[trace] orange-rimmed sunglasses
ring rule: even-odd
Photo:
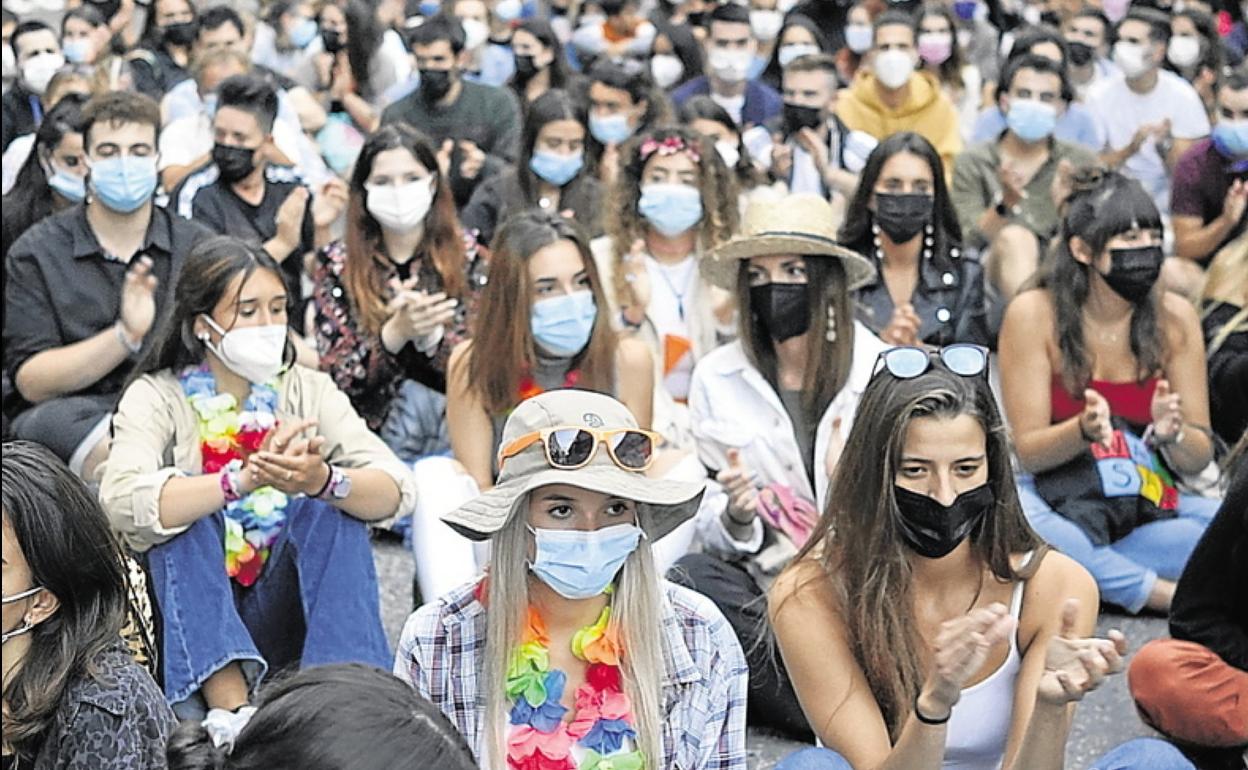
[[[543,444],[548,464],[557,469],[575,470],[585,466],[592,460],[600,445],[605,446],[611,459],[622,469],[633,472],[645,472],[651,465],[661,436],[650,431],[628,428],[601,430],[576,426],[561,426],[543,429],[519,437],[500,449],[499,456],[500,469],[505,461],[538,442]]]

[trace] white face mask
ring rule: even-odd
[[[714,75],[724,81],[731,83],[736,83],[745,80],[747,76],[752,57],[750,51],[731,51],[720,49],[713,49],[708,58],[708,63]]]
[[[205,334],[201,339],[207,348],[229,369],[253,384],[266,384],[279,374],[285,365],[284,356],[288,335],[287,327],[282,324],[237,328],[226,332],[211,318],[204,314],[203,319],[221,336],[220,342],[214,346]]]
[[[736,167],[740,159],[740,152],[737,144],[724,140],[716,142],[715,147],[721,158],[728,168],[732,169]]]
[[[787,44],[779,47],[777,54],[777,60],[781,67],[786,67],[793,61],[803,56],[819,54],[820,50],[817,45],[809,43],[796,43],[794,44]]]
[[[678,82],[684,73],[684,66],[682,62],[677,56],[670,54],[655,54],[650,61],[651,72],[657,85],[664,89],[670,88]]]
[[[410,232],[422,224],[431,207],[434,198],[433,176],[400,185],[364,185],[367,193],[366,205],[367,209],[383,228],[400,233]]]
[[[464,31],[465,37],[465,50],[475,50],[486,42],[489,36],[489,28],[487,24],[481,21],[474,19],[461,19],[460,22]]]
[[[1200,60],[1201,48],[1201,42],[1198,37],[1182,35],[1184,36],[1174,36],[1170,39],[1167,50],[1167,59],[1177,67],[1184,68],[1192,67]]]
[[[877,78],[887,89],[898,89],[907,83],[915,69],[915,62],[913,57],[909,52],[898,50],[889,50],[877,54],[874,59],[873,70]]]
[[[59,69],[65,65],[65,58],[60,52],[38,54],[22,64],[21,70],[23,83],[36,95],[43,95],[50,81]]]
[[[34,628],[35,624],[31,623],[25,618],[23,618],[22,624],[14,629],[3,633],[0,637],[0,644],[6,643],[13,638],[29,632]],[[43,589],[37,586],[9,596],[3,597],[0,601],[5,605],[27,598],[36,594]]]
[[[1141,44],[1124,41],[1115,43],[1113,50],[1113,61],[1122,71],[1127,78],[1134,79],[1148,72],[1152,65],[1148,60],[1145,47]]]
[[[873,28],[867,24],[849,24],[844,29],[844,35],[847,47],[853,52],[861,55],[870,50],[873,42]]]
[[[750,15],[750,23],[752,34],[758,41],[769,42],[775,40],[783,24],[783,14],[777,10],[751,10]]]

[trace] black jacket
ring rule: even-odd
[[[523,210],[533,207],[522,195],[516,167],[512,167],[500,174],[486,179],[476,188],[461,217],[463,226],[468,230],[477,230],[477,241],[486,246],[490,244],[498,227],[512,210]],[[603,234],[601,208],[603,195],[601,182],[583,169],[581,173],[561,189],[558,211],[572,211],[572,217],[592,238]]]
[[[7,149],[11,142],[17,137],[33,133],[37,129],[42,110],[36,113],[36,105],[40,104],[39,98],[25,89],[19,82],[15,82],[0,100],[0,109],[2,113],[0,120],[0,130],[3,147],[0,147],[0,152]]]

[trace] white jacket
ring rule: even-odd
[[[829,479],[825,469],[837,459],[828,457],[830,446],[838,453],[849,432],[863,391],[870,379],[879,353],[889,348],[866,327],[855,320],[851,369],[846,383],[827,408],[817,428],[815,446],[815,487],[812,491],[791,420],[778,394],[747,358],[739,340],[712,351],[699,361],[693,373],[689,402],[694,439],[701,461],[711,469],[727,468],[727,449],[738,449],[743,465],[756,474],[759,485],[780,482],[824,509]],[[734,540],[720,518],[728,503],[728,495],[718,484],[708,484],[708,497],[699,510],[698,533],[704,548],[729,556],[757,554],[764,541],[763,523],[756,517],[749,541]],[[841,425],[834,444],[834,424],[838,419]]]

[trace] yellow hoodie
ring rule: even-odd
[[[951,179],[953,160],[962,148],[957,110],[942,91],[934,75],[924,71],[916,72],[909,81],[907,99],[896,111],[883,104],[880,97],[880,88],[873,73],[865,67],[860,69],[850,88],[840,94],[835,113],[849,129],[862,131],[880,140],[900,131],[914,131],[930,141],[942,158],[947,179]]]

